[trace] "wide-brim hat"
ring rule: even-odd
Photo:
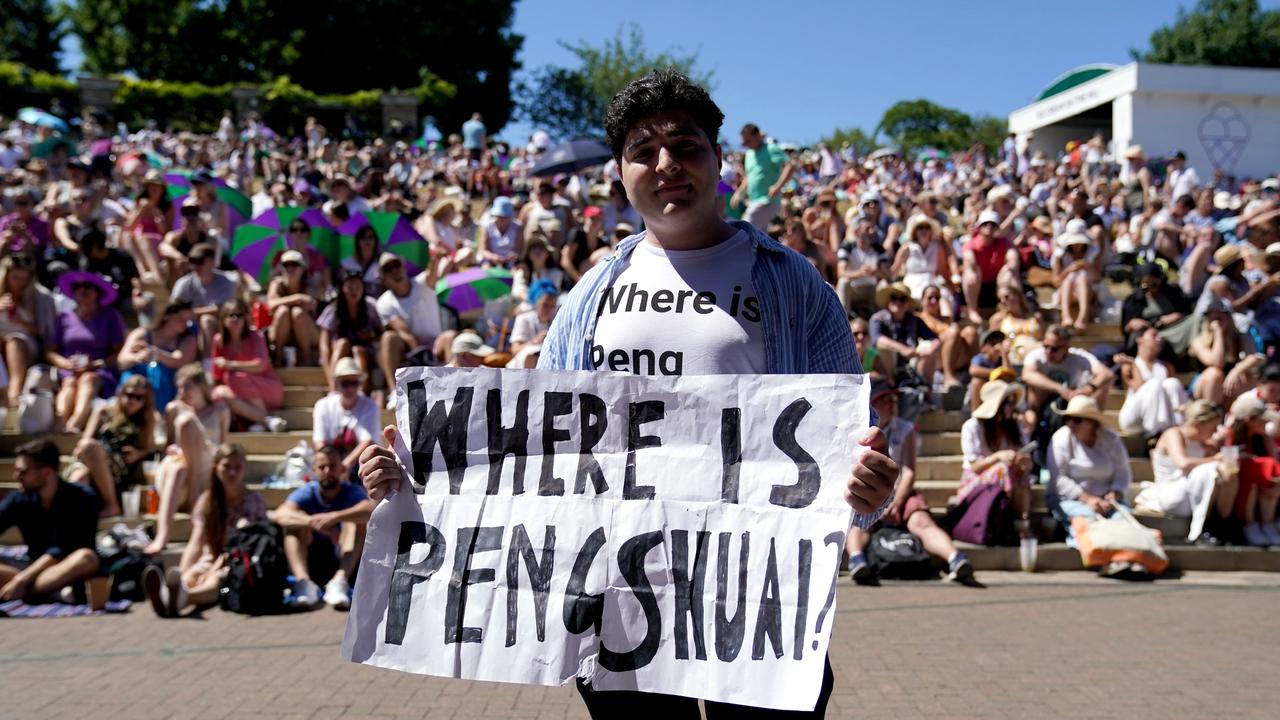
[[[362,381],[366,380],[366,375],[361,369],[355,359],[350,357],[344,357],[338,360],[333,373],[335,379],[350,377],[357,377]]]
[[[940,237],[941,229],[938,222],[934,219],[922,213],[916,213],[908,220],[905,232],[905,236],[908,241],[914,240],[915,232],[922,226],[927,226],[931,228],[935,237]]]
[[[989,190],[986,196],[987,202],[992,204],[1001,199],[1011,199],[1014,193],[1013,188],[1009,185],[1005,184],[996,186]]]
[[[1019,384],[1006,382],[1002,380],[995,380],[985,383],[980,392],[980,405],[972,411],[971,416],[983,420],[994,418],[1005,399],[1011,395],[1015,397],[1014,404],[1021,404],[1024,393],[1023,387]]]
[[[114,284],[105,277],[92,272],[75,270],[62,273],[59,278],[58,285],[63,295],[69,298],[73,297],[73,289],[75,285],[86,283],[92,284],[100,290],[99,306],[113,305],[118,297],[118,291]]]
[[[151,169],[147,170],[143,177],[143,184],[158,184],[163,186],[167,186],[164,176],[158,169]]]
[[[1030,223],[1033,228],[1046,235],[1052,235],[1053,231],[1052,221],[1046,215],[1037,215]]]
[[[911,290],[905,283],[900,282],[884,285],[877,289],[876,294],[876,303],[881,308],[887,308],[891,297],[895,295],[901,295],[906,297],[910,303],[914,304],[913,296]]]
[[[1218,267],[1220,272],[1224,270],[1231,265],[1243,259],[1243,247],[1239,244],[1227,244],[1219,248],[1215,251],[1213,256],[1214,262]]]
[[[456,198],[450,197],[444,197],[435,201],[431,207],[429,214],[433,219],[438,219],[441,213],[447,208],[452,208],[456,214],[461,213],[463,205],[461,201]]]
[[[490,216],[497,217],[514,218],[516,214],[514,206],[510,198],[503,196],[494,199],[494,201],[489,211]]]
[[[1144,159],[1145,155],[1142,146],[1136,144],[1131,146],[1124,152],[1124,157],[1127,159],[1133,159],[1137,160]]]
[[[1090,238],[1084,234],[1076,233],[1065,233],[1057,239],[1058,245],[1064,249],[1074,246],[1089,246],[1091,242]]]
[[[1105,424],[1106,418],[1093,397],[1088,395],[1078,395],[1070,399],[1065,409],[1059,411],[1055,409],[1061,416],[1092,420],[1101,425]]]
[[[1280,422],[1280,414],[1270,408],[1266,402],[1255,392],[1247,391],[1238,397],[1231,405],[1230,412],[1233,420],[1240,421],[1259,419],[1269,422]]]

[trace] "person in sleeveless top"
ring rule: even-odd
[[[1180,423],[1182,419],[1178,411],[1187,401],[1187,393],[1170,364],[1158,358],[1165,341],[1153,325],[1138,333],[1134,341],[1137,351],[1134,357],[1119,355],[1115,358],[1120,364],[1120,372],[1127,394],[1119,415],[1120,429],[1127,434],[1140,433],[1148,437],[1153,437]]]
[[[1207,400],[1195,400],[1181,408],[1182,424],[1164,430],[1151,454],[1155,482],[1146,483],[1135,499],[1135,507],[1148,508],[1171,516],[1191,519],[1187,541],[1210,546],[1222,545],[1224,524],[1231,517],[1238,490],[1238,460],[1233,463],[1225,460],[1220,448],[1223,409]]]
[[[154,451],[155,414],[151,387],[143,376],[134,376],[120,384],[116,395],[111,401],[95,408],[73,453],[77,461],[68,472],[70,482],[90,483],[100,496],[102,503],[102,517],[121,515],[120,492],[143,482],[142,464]]]

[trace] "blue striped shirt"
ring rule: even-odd
[[[762,325],[767,371],[771,374],[863,374],[843,307],[833,289],[825,283],[808,260],[744,221],[729,221],[732,226],[747,233],[756,256],[750,275],[757,294],[762,298]],[[562,303],[542,345],[538,369],[595,370],[589,358],[601,299],[622,270],[635,247],[646,238],[643,232],[620,241],[615,252],[587,272]],[[892,499],[870,516],[854,512],[854,522],[863,529],[871,527]]]

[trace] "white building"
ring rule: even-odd
[[[1280,70],[1131,63],[1123,66],[1094,65],[1078,68],[1058,78],[1035,102],[1009,114],[1009,129],[1023,140],[1031,132],[1030,147],[1055,156],[1069,140],[1086,141],[1099,129],[1118,158],[1132,145],[1141,145],[1147,157],[1163,157],[1182,149],[1202,180],[1209,182],[1217,170],[1239,178],[1272,176],[1280,170]]]

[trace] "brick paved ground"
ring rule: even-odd
[[[828,717],[1137,718],[1272,717],[1277,706],[1275,638],[1280,637],[1280,575],[1190,573],[1181,580],[1140,585],[1104,581],[1083,572],[1033,576],[987,573],[985,591],[931,582],[858,589],[842,580],[832,655],[838,681]],[[83,619],[0,620],[0,718],[302,718],[585,718],[574,691],[432,679],[352,665],[340,660],[337,647],[346,615],[330,612],[256,620],[211,611],[204,619],[161,622],[143,606],[126,615]]]

